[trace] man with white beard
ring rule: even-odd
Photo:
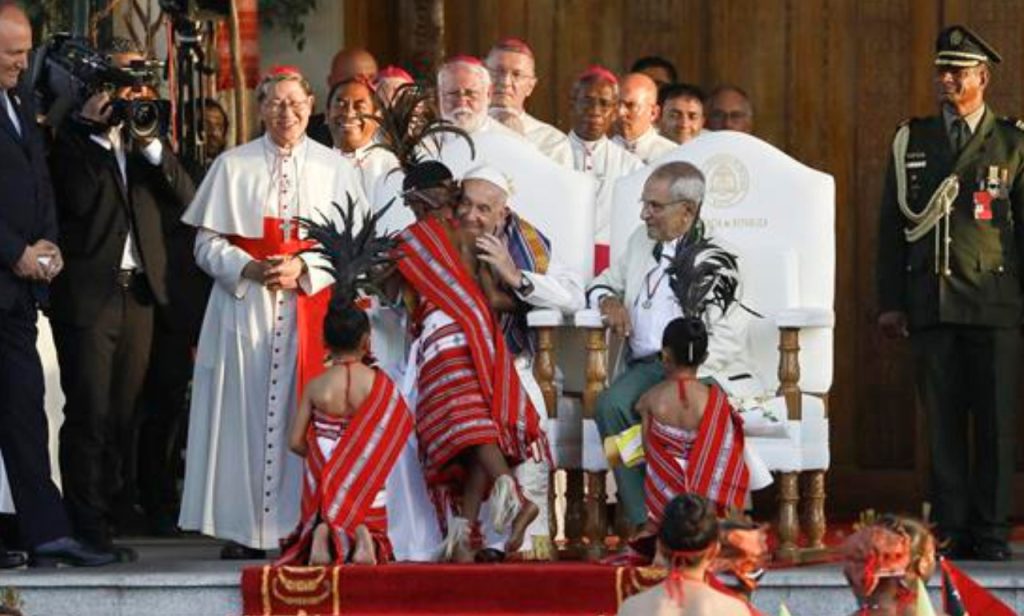
[[[568,168],[573,166],[572,150],[567,135],[556,128],[535,118],[525,111],[525,103],[535,88],[537,81],[533,51],[526,42],[513,38],[506,38],[494,45],[486,57],[486,67],[493,81],[493,87],[489,113],[495,118],[499,114],[507,114],[516,116],[526,139],[554,161]]]
[[[491,103],[492,89],[490,74],[479,59],[471,56],[461,55],[450,58],[438,70],[437,85],[441,116],[472,135],[479,132],[496,132],[523,139],[522,135],[508,128],[488,115],[488,110]]]

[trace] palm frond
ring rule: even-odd
[[[332,201],[332,206],[341,222],[341,226],[324,214],[319,221],[304,217],[296,217],[296,221],[306,230],[307,238],[316,244],[305,251],[323,255],[329,264],[321,267],[335,278],[331,301],[332,306],[343,307],[354,303],[360,292],[379,295],[374,274],[392,263],[395,257],[397,242],[397,233],[377,234],[378,222],[393,204],[394,200],[375,213],[366,213],[358,232],[354,232],[356,219],[356,203],[351,194],[347,194],[347,207]]]

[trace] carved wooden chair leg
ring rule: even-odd
[[[781,559],[788,560],[796,559],[798,548],[797,542],[799,531],[798,505],[799,501],[799,472],[780,472],[779,479],[779,506],[778,529],[780,544],[778,550],[778,555]]]
[[[551,420],[557,419],[557,391],[555,385],[555,336],[553,327],[539,327],[535,329],[537,336],[537,349],[533,364],[533,372],[544,399],[546,415]],[[556,551],[554,547],[554,539],[557,535],[557,517],[555,508],[557,500],[557,486],[555,480],[555,469],[550,469],[548,490],[549,532],[545,542],[543,537],[540,542],[545,545],[535,545],[539,542],[534,538],[534,554],[538,560],[556,560]]]
[[[825,471],[821,470],[807,471],[805,491],[802,499],[806,507],[803,527],[808,539],[807,550],[819,553],[825,549],[824,538],[826,531],[826,520],[824,507],[825,499]]]
[[[585,536],[587,540],[586,557],[591,560],[595,560],[601,557],[605,546],[604,542],[607,535],[608,522],[607,518],[606,471],[590,471],[586,474]]]
[[[587,501],[584,509],[586,517],[585,532],[588,541],[587,558],[599,558],[603,551],[608,525],[606,505],[606,471],[586,472]],[[586,355],[585,386],[583,394],[582,406],[584,419],[594,419],[597,399],[605,387],[607,374],[607,346],[606,331],[602,329],[590,329],[586,335]]]
[[[566,469],[566,489],[565,493],[566,505],[564,523],[566,542],[566,549],[569,554],[576,557],[583,554],[585,550],[583,539],[585,514],[584,509],[584,473],[582,469]]]

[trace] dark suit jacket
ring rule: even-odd
[[[945,177],[956,173],[961,186],[950,216],[949,273],[942,273],[944,259],[940,258],[938,274],[935,270],[935,230],[913,244],[904,240],[904,228],[911,226],[899,210],[896,193],[895,166],[891,158],[880,213],[877,268],[879,303],[882,311],[900,310],[907,313],[912,330],[944,323],[1013,328],[1021,323],[1024,301],[1021,283],[1024,236],[1024,132],[1015,121],[998,117],[988,108],[961,154],[954,157],[942,116],[909,120],[910,134],[906,157],[906,190],[908,207],[919,213]],[[991,203],[991,220],[975,218],[974,193],[979,191],[979,181],[988,177],[989,167],[997,167],[1007,178],[1003,189]]]
[[[19,117],[23,137],[19,138],[7,118],[6,109],[0,109],[4,116],[0,121],[0,309],[10,308],[16,297],[27,289],[32,289],[39,300],[45,299],[45,285],[30,283],[15,276],[12,270],[26,247],[40,239],[46,239],[57,244],[57,226],[53,194],[46,162],[42,137],[35,124],[35,114],[31,106],[31,96],[15,90],[9,93]]]
[[[125,242],[130,228],[150,288],[156,302],[162,305],[168,302],[167,279],[166,219],[169,215],[178,218],[193,197],[194,185],[185,170],[165,142],[160,166],[152,165],[141,152],[126,152],[127,185],[122,181],[115,154],[94,141],[83,127],[70,121],[60,129],[50,157],[60,228],[60,243],[65,263],[64,272],[53,281],[50,317],[56,321],[82,326],[92,323],[106,301],[115,290],[117,272],[120,268]]]

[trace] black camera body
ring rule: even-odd
[[[98,92],[128,88],[136,91],[146,86],[155,88],[160,82],[162,66],[159,62],[136,61],[127,67],[116,67],[108,57],[97,52],[85,41],[66,34],[57,34],[34,52],[30,74],[30,84],[36,97],[37,107],[45,116],[47,125],[56,127],[60,125],[68,113],[81,108],[85,101]],[[169,126],[170,102],[163,100],[129,100],[115,98],[112,102],[112,111],[109,122],[111,126],[124,122],[132,134],[144,140],[166,135]]]

